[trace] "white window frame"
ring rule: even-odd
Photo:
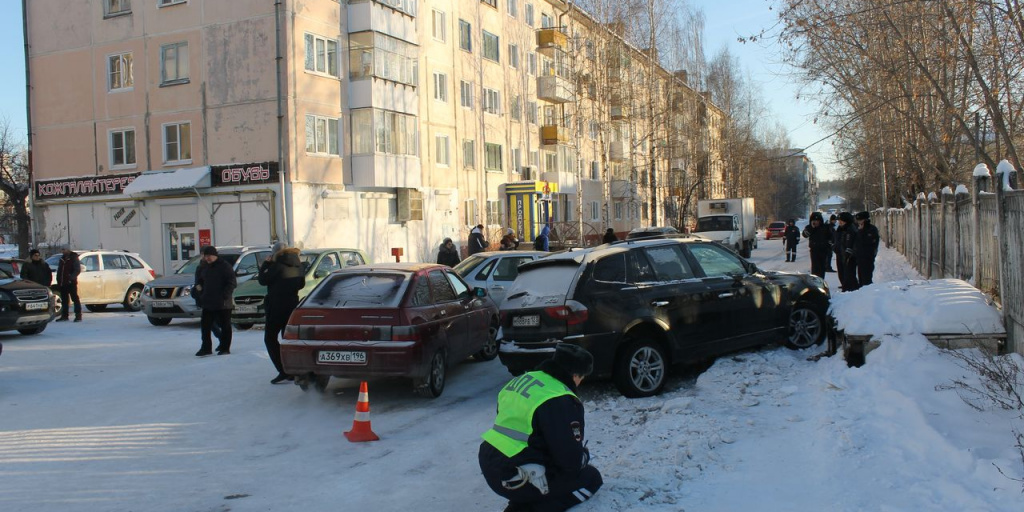
[[[187,0],[158,0],[158,7],[167,7],[167,6],[183,4],[187,3]]]
[[[615,201],[614,204],[614,219],[618,221],[622,221],[623,207],[623,201]]]
[[[472,24],[465,20],[459,18],[459,46],[461,50],[472,53]]]
[[[474,95],[475,85],[473,82],[462,80],[460,83],[460,104],[463,108],[472,109],[474,108]]]
[[[533,27],[534,25],[534,5],[531,3],[525,3],[524,14],[525,22],[528,26]]]
[[[510,68],[519,68],[519,50],[517,44],[509,44],[508,49],[508,59]]]
[[[475,162],[475,139],[464,139],[462,143],[463,155],[463,167],[469,169],[473,169],[476,167]]]
[[[161,80],[161,85],[169,85],[189,83],[190,79],[189,72],[189,46],[187,41],[182,41],[171,43],[161,46],[160,58]],[[167,77],[167,57],[169,51],[173,51],[174,55],[175,73],[175,77]]]
[[[489,60],[496,63],[500,63],[500,37],[483,29],[482,34],[482,55],[485,60]],[[493,52],[488,51],[489,47],[493,49]],[[493,40],[493,43],[489,43],[488,40]],[[493,55],[488,54],[493,53]]]
[[[507,0],[507,10],[508,16],[514,18],[518,18],[518,0]]]
[[[337,118],[312,114],[307,114],[305,130],[306,134],[306,141],[305,150],[307,155],[328,156],[340,156],[341,148],[341,119]],[[310,147],[310,122],[312,122],[313,133],[312,142],[312,151]],[[320,128],[322,127],[323,139],[320,138]],[[333,125],[335,133],[331,134],[331,129]],[[332,140],[334,143],[333,151],[331,145]]]
[[[534,52],[528,52],[528,63],[527,70],[530,76],[537,76],[537,54]]]
[[[501,172],[503,167],[502,156],[502,145],[495,143],[485,143],[485,158],[484,169],[488,172]]]
[[[450,151],[450,139],[448,135],[440,134],[435,134],[435,163],[441,167],[450,167],[451,156]]]
[[[111,129],[108,133],[109,155],[110,169],[117,169],[134,168],[137,164],[137,141],[134,127],[121,128]],[[131,133],[131,154],[132,160],[128,162],[128,133]],[[120,150],[116,147],[114,137],[120,133],[121,141],[121,145]],[[115,162],[118,151],[122,153],[123,163],[118,163]]]
[[[109,92],[132,90],[134,85],[133,70],[133,56],[132,52],[122,52],[113,54],[107,55],[107,86]],[[118,81],[115,85],[114,77],[116,72]]]
[[[112,17],[130,14],[132,12],[131,7],[131,0],[103,0],[104,12],[104,17]]]
[[[166,123],[161,125],[162,149],[162,157],[164,165],[178,165],[191,163],[192,159],[191,136],[191,123],[188,121],[173,123]],[[173,144],[167,138],[168,130],[170,127],[175,127],[176,137],[176,150],[175,158],[169,158],[169,144]],[[188,126],[188,138],[182,138],[182,126]],[[187,155],[183,154],[187,152]]]
[[[501,93],[497,90],[488,88],[484,88],[483,91],[484,92],[482,100],[483,109],[485,113],[496,115],[501,115]]]
[[[545,13],[541,13],[541,28],[553,28],[555,20],[551,15]]]
[[[503,225],[501,217],[501,200],[486,199],[485,218],[485,225],[490,226],[498,226]]]
[[[520,95],[515,95],[510,98],[510,102],[509,111],[511,120],[518,122],[521,121],[522,115],[522,101]]]
[[[439,42],[446,43],[446,13],[437,9],[432,9],[432,37]]]
[[[340,57],[341,46],[337,40],[318,35],[307,31],[304,35],[304,68],[306,72],[327,77],[340,78],[340,70],[341,66]],[[317,42],[323,42],[323,57],[322,70],[320,61]],[[331,52],[330,48],[332,44],[334,48],[333,59],[331,59]],[[333,74],[331,71],[332,64],[334,69]]]
[[[481,0],[481,2],[486,4],[493,8],[497,9],[497,0]]]
[[[433,76],[434,93],[433,96],[434,100],[446,103],[448,102],[448,97],[447,80],[448,76],[447,73],[434,71]]]
[[[598,201],[591,201],[591,220],[596,221],[600,220],[600,207]]]

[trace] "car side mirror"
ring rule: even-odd
[[[487,296],[487,292],[485,288],[479,287],[475,287],[473,291],[474,296],[480,298],[486,297]]]

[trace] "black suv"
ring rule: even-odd
[[[555,255],[523,264],[501,307],[500,359],[514,376],[534,368],[538,362],[551,356],[557,343],[567,342],[585,346],[595,357],[594,376],[612,378],[623,396],[643,397],[658,394],[665,384],[668,368],[675,364],[697,362],[742,349],[783,340],[790,348],[804,348],[823,342],[827,332],[829,291],[824,281],[813,275],[762,270],[716,242],[697,239],[630,240]]]
[[[22,334],[29,335],[37,334],[43,331],[49,322],[54,319],[54,300],[49,288],[27,280],[22,280],[14,276],[7,271],[0,268],[0,331],[16,330]]]

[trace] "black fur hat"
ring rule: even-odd
[[[838,220],[848,224],[853,223],[854,219],[853,215],[848,212],[841,212],[838,216]]]
[[[861,211],[856,214],[855,217],[856,220],[867,220],[871,217],[869,213],[865,211]]]
[[[553,361],[564,369],[571,375],[588,376],[593,370],[594,359],[591,353],[582,347],[564,342],[557,345],[553,359]]]

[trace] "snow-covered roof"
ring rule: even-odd
[[[848,202],[844,197],[837,195],[833,195],[824,200],[819,202],[819,206],[829,206],[836,205],[834,206],[844,205]]]
[[[123,193],[127,195],[132,195],[164,191],[183,190],[199,187],[209,187],[209,181],[210,169],[209,165],[200,167],[178,169],[171,171],[149,172],[142,173],[131,183],[125,187]]]

